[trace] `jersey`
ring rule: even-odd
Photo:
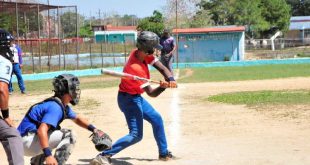
[[[136,49],[131,52],[128,60],[124,67],[123,72],[126,73],[149,79],[150,77],[150,73],[148,67],[148,65],[152,65],[159,60],[152,55],[150,55],[146,56],[146,57],[142,63],[136,56],[138,50]],[[125,79],[121,79],[121,82],[119,86],[119,91],[124,92],[131,94],[141,94],[145,91],[142,89],[150,84],[147,82],[136,80]]]
[[[53,101],[47,101],[38,104],[32,107],[29,112],[23,119],[17,129],[23,137],[25,135],[29,132],[37,132],[37,123],[45,123],[51,126],[53,128],[51,129],[56,129],[64,117],[63,115],[64,115],[62,108],[57,102]],[[68,119],[75,119],[77,116],[75,112],[68,106],[66,106],[66,112],[67,110],[66,117]],[[35,121],[36,123],[33,122]]]
[[[0,81],[4,82],[8,84],[9,84],[11,78],[12,70],[12,63],[6,58],[1,55],[0,56]]]
[[[17,47],[14,43],[10,48],[10,49],[14,56],[13,57],[13,63],[19,63],[19,56]]]
[[[170,36],[170,37],[167,38],[163,37],[160,38],[160,45],[163,47],[161,51],[163,54],[167,54],[171,52],[175,46],[174,39],[174,38]]]

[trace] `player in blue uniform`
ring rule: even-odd
[[[76,142],[76,138],[71,129],[60,129],[60,123],[65,119],[71,119],[76,124],[83,128],[85,128],[92,132],[96,132],[98,130],[85,119],[74,112],[68,104],[76,105],[79,101],[80,95],[79,81],[77,77],[71,74],[63,74],[54,78],[53,83],[55,95],[54,96],[36,104],[31,107],[30,108],[21,122],[18,128],[22,138],[26,156],[32,156],[31,161],[31,165],[41,165],[45,160],[47,164],[56,164],[63,165],[68,159]],[[53,157],[52,153],[52,149],[56,149]]]

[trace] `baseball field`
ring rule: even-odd
[[[151,98],[144,94],[145,98],[160,112],[164,120],[169,148],[178,159],[165,162],[158,161],[158,154],[151,127],[146,121],[144,125],[144,136],[142,141],[122,151],[113,157],[112,161],[113,165],[250,165],[303,165],[310,164],[310,143],[308,143],[310,135],[310,75],[309,64],[298,64],[294,65],[270,65],[243,67],[225,67],[175,70],[178,76],[178,89],[168,89],[157,98]],[[123,115],[118,107],[116,99],[119,79],[106,76],[80,77],[82,91],[80,104],[73,108],[77,113],[83,115],[97,127],[108,133],[114,141],[128,133],[128,129]],[[50,79],[42,81],[26,81],[28,95],[22,95],[17,91],[10,96],[10,103],[11,115],[15,119],[15,123],[18,124],[29,107],[33,104],[52,95],[52,87]],[[98,154],[90,140],[90,132],[76,126],[69,120],[65,120],[61,127],[73,129],[77,135],[77,144],[67,163],[73,165],[85,165]],[[2,147],[0,147],[0,165],[6,165],[5,154]],[[154,72],[152,79],[160,79],[160,75]],[[29,164],[29,157],[25,157],[25,164]],[[15,85],[15,91],[19,88]]]

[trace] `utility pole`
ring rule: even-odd
[[[99,17],[99,21],[100,25],[102,25],[101,12],[100,8],[98,13]]]
[[[176,48],[177,46],[176,50],[177,62],[177,68],[180,68],[178,67],[179,63],[179,59],[178,46],[179,46],[178,43],[179,39],[178,34],[178,0],[175,0],[175,4],[176,8],[175,10],[176,14],[175,12],[176,18]]]

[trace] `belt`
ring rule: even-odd
[[[136,96],[140,96],[140,94],[132,94],[125,92],[119,91],[119,94],[126,96],[124,95]]]

